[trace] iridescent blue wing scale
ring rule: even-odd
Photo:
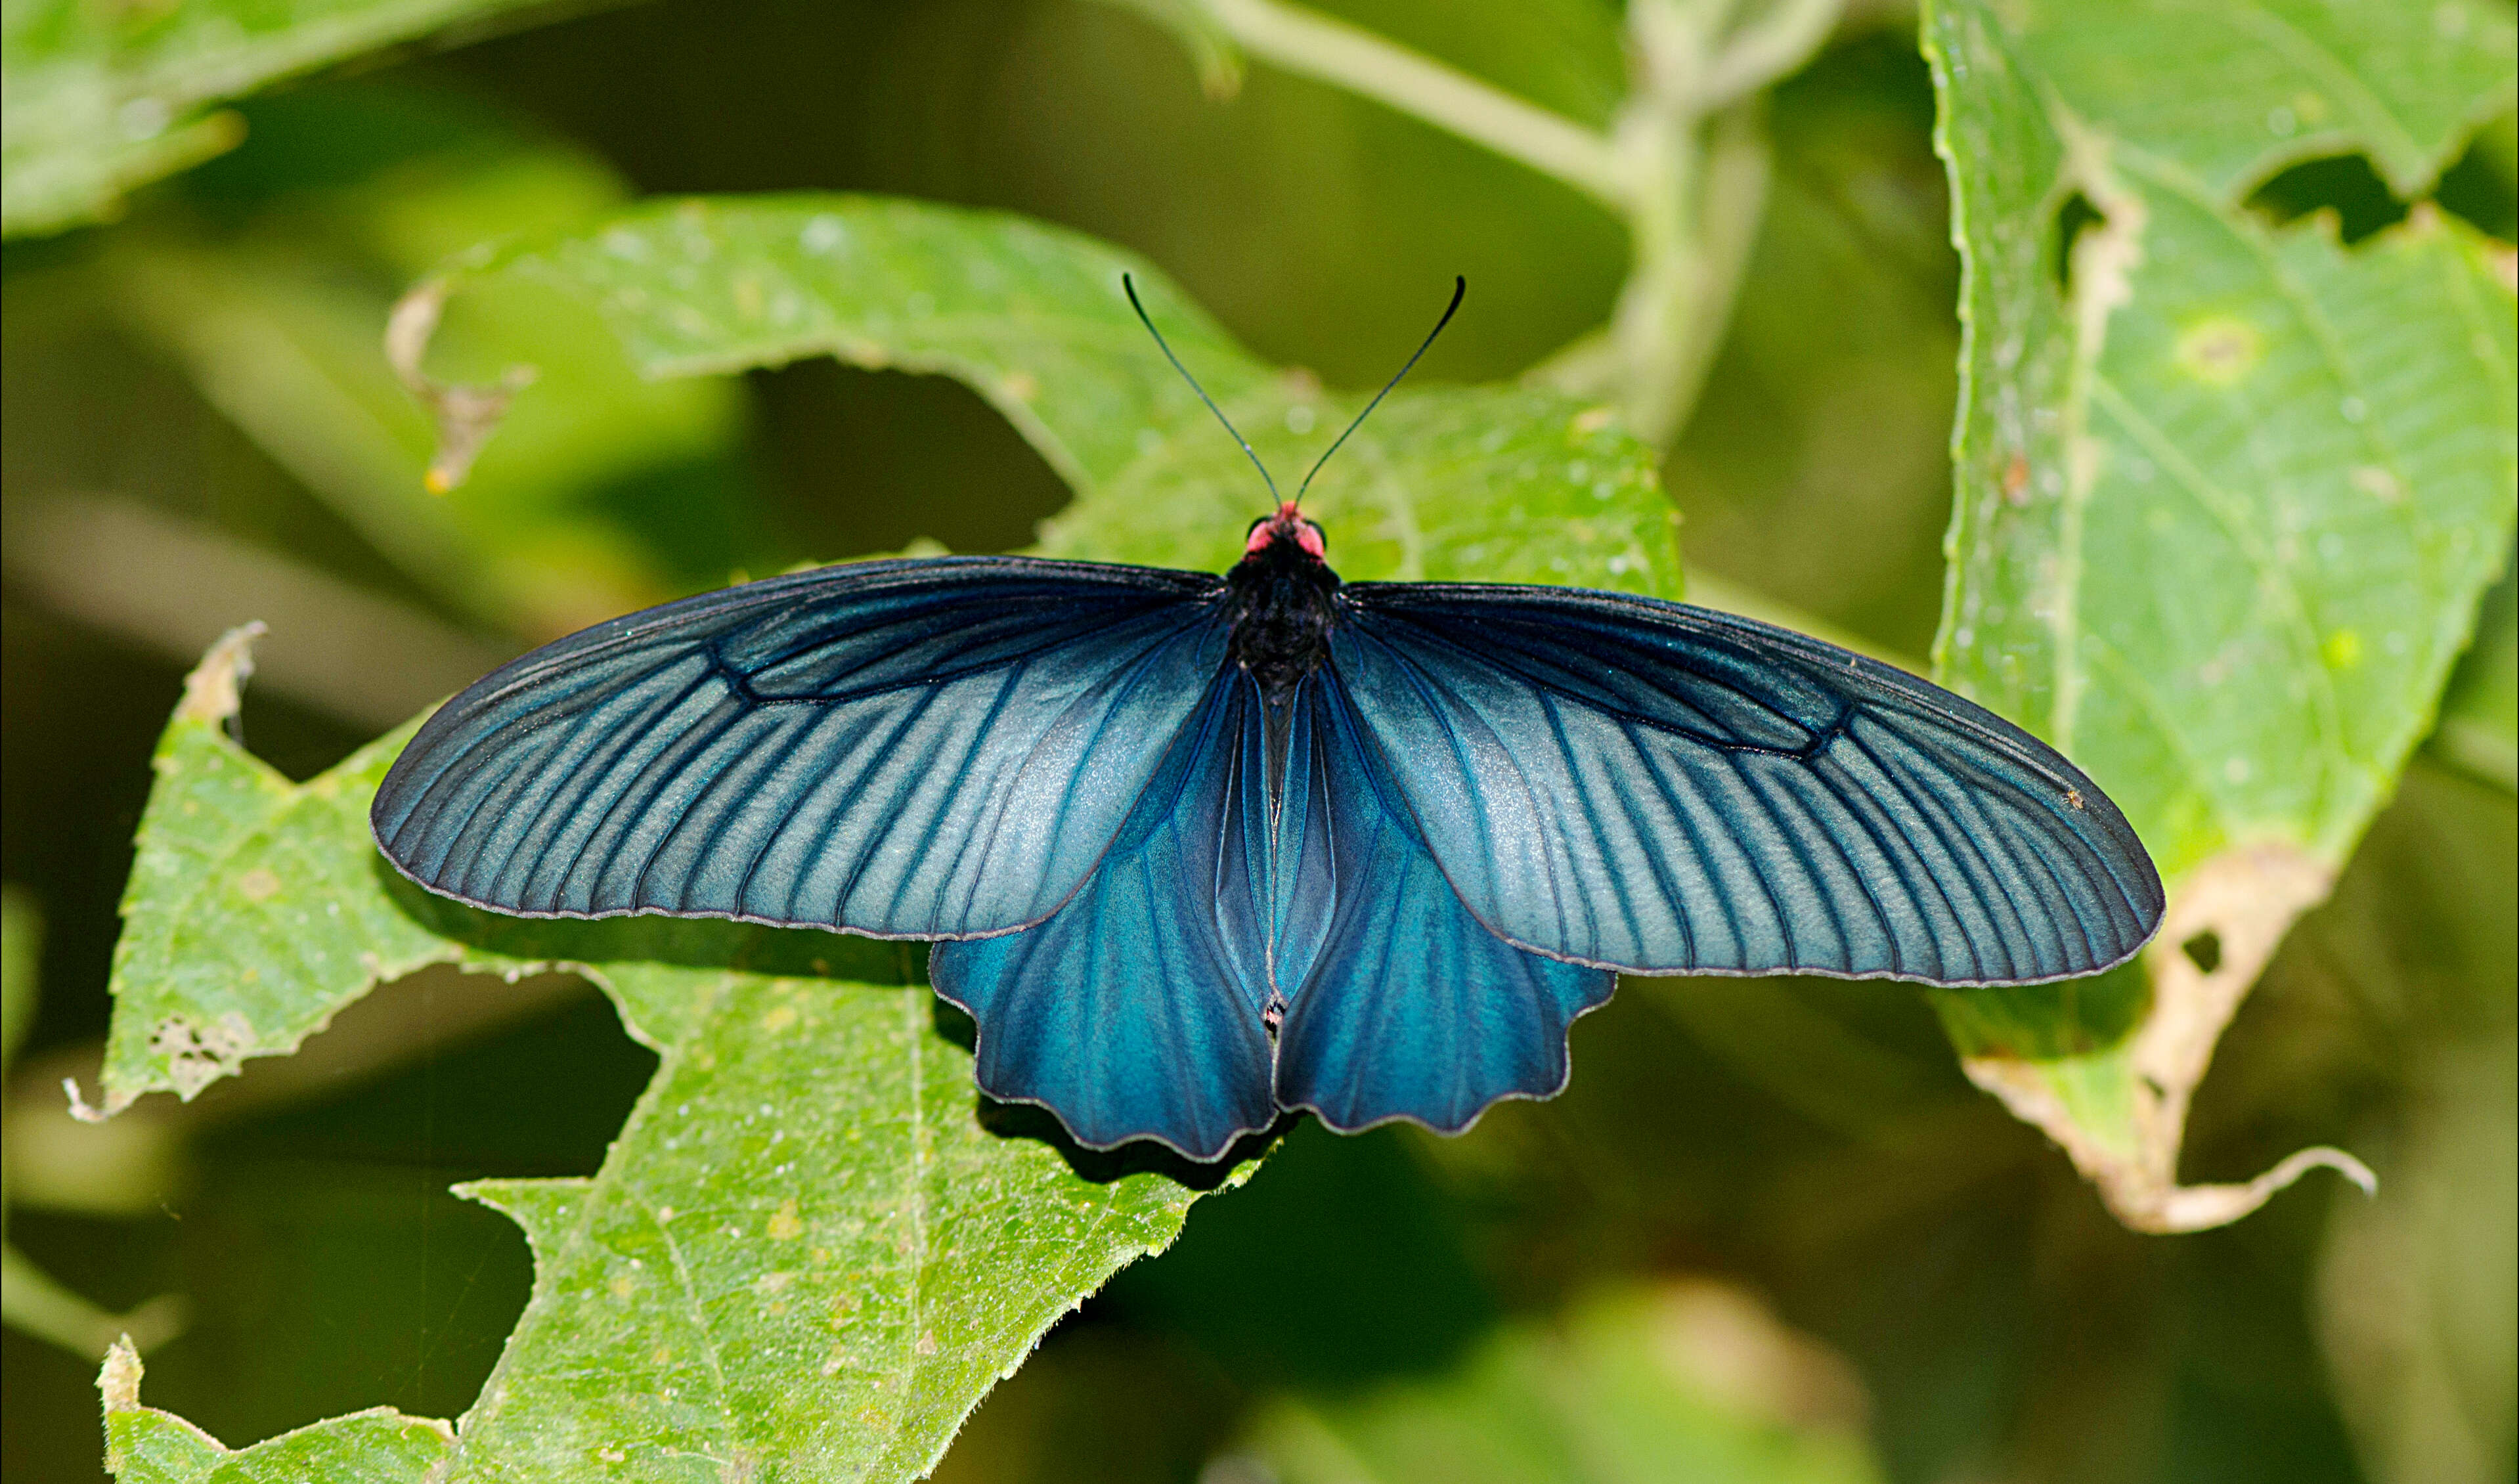
[[[1547,1097],[1562,1089],[1569,1071],[1567,1033],[1576,1016],[1607,1001],[1615,986],[1612,973],[1528,952],[1482,929],[1454,892],[1415,823],[1394,764],[1368,733],[1338,674],[1325,670],[1307,681],[1299,700],[1298,744],[1306,748],[1287,767],[1290,778],[1308,774],[1313,807],[1327,827],[1295,843],[1296,921],[1327,919],[1306,964],[1281,952],[1280,963],[1301,976],[1278,1040],[1275,1094],[1282,1107],[1311,1110],[1333,1128],[1351,1130],[1394,1118],[1409,1118],[1441,1132],[1458,1132],[1502,1096]]]
[[[1265,737],[1257,688],[1245,674],[1221,672],[1100,861],[1076,895],[1049,919],[1021,933],[941,944],[930,957],[930,977],[938,992],[970,1012],[978,1027],[975,1075],[992,1097],[1050,1107],[1079,1141],[1099,1149],[1136,1138],[1157,1139],[1195,1158],[1215,1158],[1240,1134],[1266,1127],[1274,1118],[1263,1014],[1269,999]]]
[[[645,911],[826,927],[879,936],[955,938],[1010,931],[1043,919],[1076,891],[1116,835],[1221,665],[1227,630],[1216,611],[1221,583],[1204,575],[1012,558],[950,558],[842,565],[714,592],[600,625],[515,661],[457,696],[423,723],[381,786],[371,816],[379,847],[400,869],[431,890],[513,914],[592,917]]]
[[[2090,780],[2053,749],[1975,705],[1889,667],[1751,620],[1644,598],[1538,587],[1354,584],[1343,589],[1344,620],[1331,633],[1332,664],[1383,755],[1407,762],[1392,772],[1430,850],[1470,913],[1501,938],[1558,958],[1634,973],[1812,973],[1960,984],[2038,981],[2093,973],[2132,955],[2156,929],[2164,900],[2156,872],[2121,813]]]
[[[1079,1141],[1097,1147],[1151,1137],[1196,1158],[1212,1158],[1287,1109],[1307,1109],[1344,1131],[1398,1117],[1456,1132],[1503,1095],[1549,1096],[1565,1084],[1569,1023],[1610,996],[1614,976],[1519,948],[1484,930],[1464,908],[1416,831],[1389,767],[1328,672],[1305,679],[1272,727],[1255,682],[1237,670],[1224,671],[1090,878],[1055,915],[1023,933],[939,945],[930,962],[937,990],[971,1012],[979,1027],[976,1077],[991,1096],[1051,1107]],[[1284,1016],[1273,1049],[1262,1027],[1273,999]]]

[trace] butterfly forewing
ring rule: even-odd
[[[2155,871],[2121,815],[2089,779],[2043,743],[1963,699],[1879,664],[1753,621],[1625,595],[1522,587],[1357,584],[1347,589],[1332,659],[1455,892],[1493,933],[1554,956],[1639,973],[1792,971],[1958,983],[2029,981],[2091,973],[2132,954],[2156,926],[2163,898]]]
[[[651,910],[837,928],[888,936],[955,937],[1006,931],[1040,920],[1073,894],[1108,846],[1220,665],[1227,631],[1216,615],[1216,579],[1179,573],[1005,557],[845,565],[728,589],[608,623],[522,658],[459,695],[423,724],[380,789],[373,816],[379,845],[401,869],[433,890],[512,913],[582,916]]]

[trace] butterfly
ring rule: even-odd
[[[975,1079],[990,1098],[1044,1106],[1086,1147],[1152,1139],[1200,1160],[1300,1110],[1344,1132],[1398,1118],[1456,1133],[1501,1097],[1550,1097],[1568,1082],[1571,1022],[1610,999],[1617,975],[1812,973],[1967,986],[2090,975],[2133,955],[2158,927],[2164,899],[2157,872],[2121,811],[2063,756],[1981,707],[1887,665],[1754,620],[1620,592],[1469,583],[1342,583],[1298,493],[1250,527],[1244,556],[1222,575],[1007,555],[864,561],[750,583],[601,623],[504,666],[434,712],[382,780],[371,820],[385,857],[425,889],[499,912],[560,918],[659,912],[932,940],[931,983],[976,1023]]]

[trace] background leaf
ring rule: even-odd
[[[1218,570],[1235,558],[1247,523],[1269,507],[1256,475],[1128,312],[1119,280],[1132,272],[1149,313],[1187,366],[1273,469],[1284,493],[1362,406],[1362,399],[1325,394],[1305,376],[1271,371],[1238,346],[1152,267],[1076,235],[1013,218],[896,199],[805,196],[641,206],[591,232],[455,271],[426,294],[520,280],[553,283],[596,303],[645,374],[685,376],[828,354],[858,365],[951,374],[990,401],[1072,486],[1076,502],[1042,530],[1045,554]],[[1601,408],[1545,391],[1403,387],[1326,464],[1304,507],[1327,528],[1344,577],[1564,582],[1676,596],[1681,584],[1670,516],[1648,453]]]
[[[378,337],[396,286],[472,243],[565,228],[618,209],[627,193],[614,172],[585,154],[448,103],[379,91],[352,109],[279,99],[251,109],[267,150],[287,159],[323,164],[328,140],[343,132],[382,134],[395,145],[367,170],[285,196],[239,224],[237,209],[165,214],[113,237],[92,268],[123,327],[181,369],[197,388],[425,596],[472,625],[542,639],[704,584],[771,554],[739,504],[715,522],[661,512],[671,539],[649,542],[621,498],[662,475],[729,465],[742,423],[736,389],[720,380],[642,381],[617,359],[600,320],[569,299],[520,284],[467,298],[439,329],[441,360],[462,374],[495,376],[519,362],[539,367],[542,393],[508,419],[499,446],[453,499],[427,494],[419,475],[435,431],[378,354]]]
[[[1862,1392],[1833,1355],[1781,1326],[1747,1295],[1709,1283],[1587,1294],[1556,1323],[1507,1326],[1447,1374],[1335,1399],[1282,1403],[1259,1420],[1247,1447],[1270,1475],[1293,1484],[1341,1484],[1365,1477],[1387,1484],[1491,1484],[1563,1479],[1597,1484],[1637,1484],[1682,1478],[1724,1484],[1864,1484],[1880,1476],[1858,1436]]]
[[[10,236],[56,231],[114,213],[124,192],[231,149],[243,137],[240,118],[209,108],[282,78],[516,9],[527,0],[287,0],[276,5],[196,0],[143,10],[120,10],[70,0],[32,0],[9,8],[0,54],[6,61],[5,150],[6,187],[0,190],[0,230]]]
[[[2516,574],[2506,565],[2503,576],[2481,603],[2472,641],[2443,695],[2435,747],[2454,764],[2506,789],[2519,789],[2519,587],[2513,587]]]
[[[2290,5],[2074,7],[2034,21],[1963,0],[1927,13],[1966,278],[1967,344],[1949,593],[1936,656],[1945,680],[2046,734],[2107,787],[2153,851],[2172,894],[2168,919],[2144,965],[2085,985],[1939,998],[1973,1076],[2060,1141],[2127,1221],[2156,1231],[2231,1220],[2282,1182],[2181,1191],[2176,1168],[2187,1105],[2224,1025],[2293,918],[2321,898],[2430,722],[2440,689],[2508,547],[2513,508],[2513,333],[2506,251],[2432,209],[2349,246],[2330,218],[2269,227],[2240,198],[2265,172],[2311,152],[2362,148],[2400,191],[2427,187],[2460,149],[2465,124],[2508,101],[2512,30],[2508,14],[2479,5],[2345,12]]]

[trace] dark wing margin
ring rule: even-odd
[[[377,845],[399,869],[429,890],[511,914],[579,917],[653,912],[825,927],[884,937],[960,938],[1019,929],[1053,912],[1099,859],[1223,660],[1217,579],[1197,574],[1021,558],[967,557],[847,564],[731,588],[604,623],[519,658],[456,696],[422,725],[383,781],[371,814]]]
[[[2157,871],[2119,809],[2059,753],[1981,707],[1888,666],[1756,621],[1647,598],[1522,586],[1356,584],[1347,588],[1331,659],[1366,726],[1389,757],[1430,849],[1470,912],[1505,939],[1563,959],[1642,974],[1799,972],[1957,984],[2034,982],[2090,974],[2128,958],[2156,931],[2164,901]]]

